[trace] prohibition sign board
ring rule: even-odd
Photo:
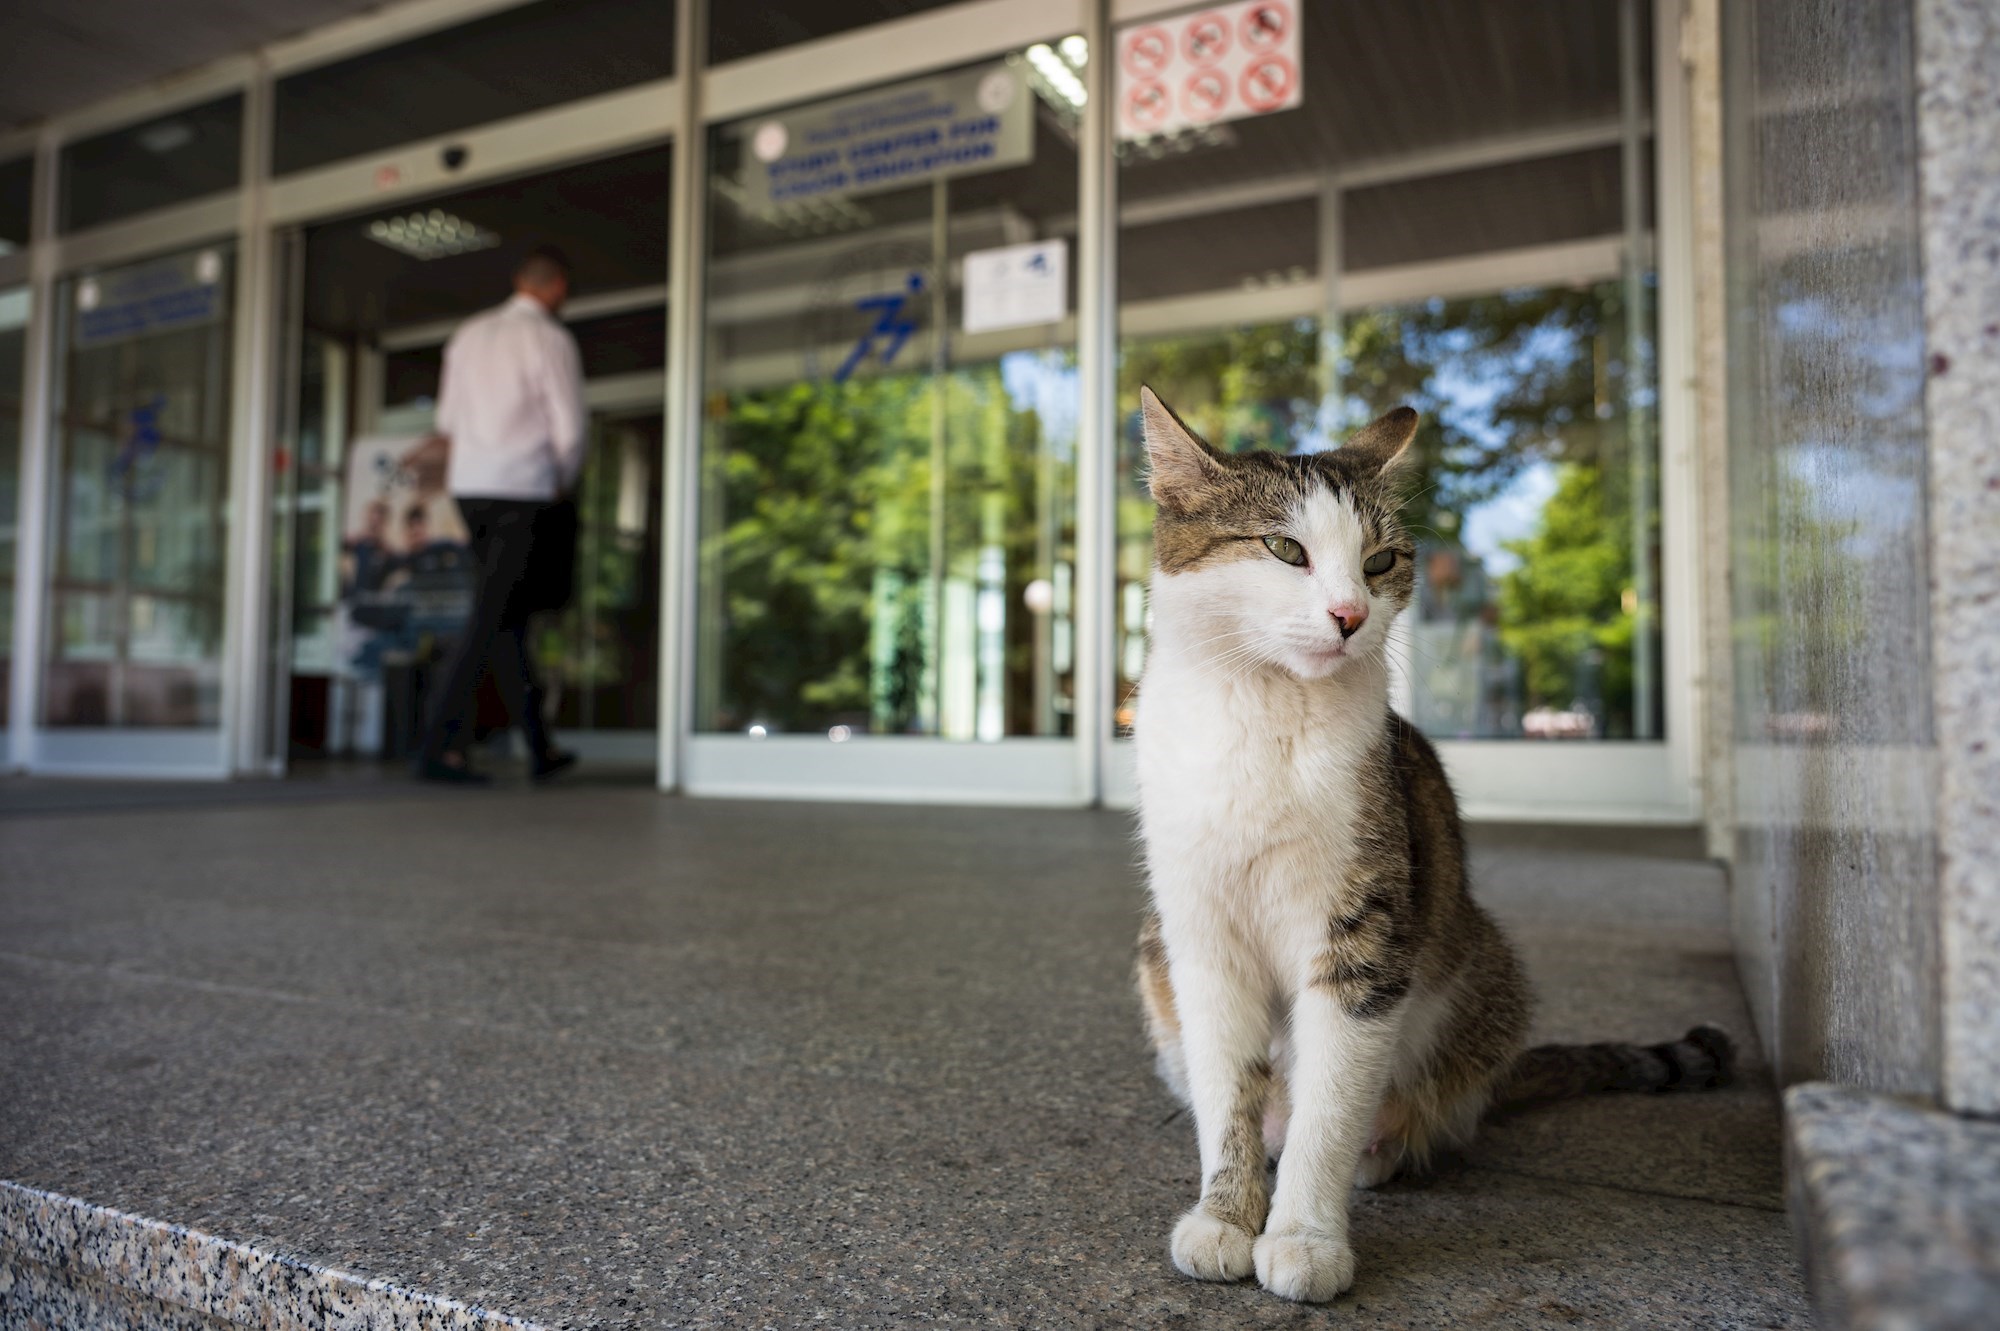
[[[1117,30],[1114,97],[1118,138],[1122,141],[1150,139],[1255,116],[1281,112],[1303,104],[1302,23],[1300,0],[1236,0],[1190,10],[1176,17],[1145,20]]]

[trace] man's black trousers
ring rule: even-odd
[[[545,501],[460,497],[456,500],[469,532],[474,584],[472,610],[431,700],[423,751],[425,760],[440,760],[470,729],[481,672],[490,670],[513,722],[522,730],[532,759],[542,758],[551,748],[542,717],[543,696],[530,653],[526,624],[535,602],[531,573],[535,565],[534,537],[537,517],[550,505]]]

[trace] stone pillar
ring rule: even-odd
[[[2000,14],[1989,0],[1915,0],[1919,173],[1927,377],[1924,395],[1927,436],[1931,637],[1938,790],[1937,815],[1941,972],[1941,1097],[1955,1111],[2000,1114]]]
[[[1696,443],[1699,470],[1701,621],[1698,698],[1702,817],[1709,856],[1726,860],[1733,854],[1733,689],[1730,587],[1728,294],[1725,281],[1726,263],[1720,33],[1720,0],[1687,0],[1682,17],[1681,58],[1688,89],[1690,182],[1695,290],[1697,412]],[[1758,1016],[1768,1029],[1768,1012],[1759,1007]]]

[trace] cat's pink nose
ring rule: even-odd
[[[1331,607],[1328,612],[1338,626],[1344,639],[1349,638],[1362,627],[1369,615],[1365,604],[1355,603],[1340,603]]]

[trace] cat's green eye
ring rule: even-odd
[[[1287,564],[1303,567],[1307,562],[1307,553],[1299,543],[1291,538],[1283,536],[1272,535],[1263,537],[1263,542],[1272,554]]]
[[[1391,549],[1383,549],[1366,558],[1362,566],[1364,573],[1373,576],[1387,572],[1393,565],[1395,560],[1395,551]]]

